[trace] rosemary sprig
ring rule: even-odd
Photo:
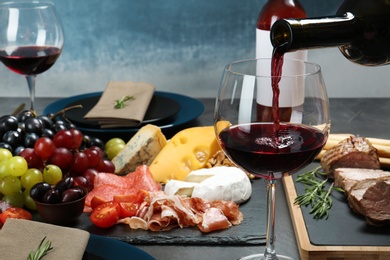
[[[319,219],[324,218],[328,219],[329,215],[329,210],[331,209],[333,202],[330,196],[332,191],[335,190],[343,192],[343,190],[339,188],[334,187],[333,181],[328,189],[326,189],[326,185],[328,181],[328,177],[323,177],[328,175],[320,170],[320,166],[312,170],[298,175],[297,180],[295,181],[302,183],[305,187],[305,193],[296,197],[294,204],[297,204],[301,206],[311,206],[310,214],[313,214],[314,219]]]
[[[51,245],[51,241],[47,241],[44,243],[46,236],[45,236],[40,243],[36,251],[31,251],[28,256],[28,260],[39,260],[43,258],[49,251],[53,249],[53,248]]]
[[[126,101],[134,99],[134,97],[132,96],[126,95],[128,96],[123,96],[121,99],[115,100],[115,108],[118,109],[124,108],[125,104]]]

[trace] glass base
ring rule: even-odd
[[[280,255],[276,255],[276,257],[272,258],[265,258],[263,254],[255,254],[240,258],[239,260],[294,260],[296,259],[286,256]]]

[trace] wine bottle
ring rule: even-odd
[[[390,64],[390,1],[386,0],[346,0],[340,7],[335,16],[314,18],[296,19],[281,19],[274,23],[271,29],[271,41],[276,50],[282,53],[305,49],[328,47],[338,47],[344,56],[350,61],[361,65],[370,66],[376,66]]]
[[[305,11],[301,4],[296,0],[269,0],[263,7],[260,12],[258,17],[256,29],[256,58],[272,58],[273,48],[270,38],[270,30],[272,25],[276,20],[286,18],[306,18],[307,16]],[[280,93],[279,103],[281,119],[287,121],[300,121],[299,112],[302,102],[303,104],[303,94],[301,95],[302,99],[291,100],[291,94],[289,94],[292,90],[280,83],[281,95]],[[263,84],[257,83],[257,102],[258,116],[258,121],[271,122],[273,121],[272,107],[272,100],[268,97],[272,96],[272,89],[270,84]],[[307,50],[299,50],[285,55],[285,59],[292,59],[307,60]],[[284,72],[297,73],[303,68],[291,68],[283,67]],[[258,68],[258,73],[260,70],[265,71],[271,76],[271,67],[269,66],[266,68]],[[291,120],[292,115],[294,117],[296,113],[292,111],[297,111],[297,120]]]

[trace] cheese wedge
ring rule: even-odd
[[[177,180],[173,180],[173,179],[168,181],[164,188],[164,192],[169,195],[175,195],[191,197],[194,187],[199,184],[198,183],[183,181]]]
[[[157,155],[167,143],[166,137],[162,133],[160,128],[152,124],[148,124],[139,129],[133,137],[129,140],[125,146],[112,160],[112,161],[115,166],[115,173],[121,175],[131,172],[135,171],[136,168],[141,165],[150,165]]]
[[[163,183],[167,183],[167,181],[172,179],[184,181],[186,177],[191,171],[199,169],[203,167],[211,157],[214,154],[220,149],[220,147],[217,141],[213,126],[208,126],[204,127],[194,127],[185,129],[175,134],[156,157],[149,167],[155,181]]]
[[[195,186],[192,193],[192,197],[199,197],[208,200],[218,200],[233,201],[238,204],[240,204],[248,200],[252,193],[252,186],[250,181],[246,173],[240,169],[236,167],[219,166],[213,168],[207,169],[217,172],[213,176],[206,179]]]

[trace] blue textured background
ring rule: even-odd
[[[107,82],[116,80],[145,81],[155,84],[157,90],[174,92],[196,97],[215,97],[223,67],[230,61],[255,57],[255,26],[258,13],[266,0],[151,0],[147,1],[125,0],[52,0],[56,5],[64,26],[65,34],[65,45],[60,58],[50,70],[37,77],[37,96],[66,96],[104,90]],[[356,66],[344,59],[337,49],[310,50],[309,60],[317,62],[323,67],[324,73],[330,96],[389,96],[390,88],[388,80],[374,88],[366,86],[377,78],[382,79],[387,76],[386,69],[382,68],[368,69]],[[11,72],[5,66],[0,66],[1,96],[27,96],[28,92],[24,78]],[[335,13],[342,0],[300,0],[310,16],[329,15]]]

